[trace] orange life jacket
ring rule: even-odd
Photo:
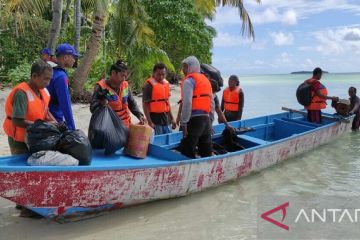
[[[6,118],[3,124],[3,128],[6,134],[10,137],[19,142],[25,142],[26,129],[14,125],[12,121],[13,103],[13,98],[14,94],[18,91],[22,91],[26,94],[27,98],[27,110],[25,116],[25,120],[32,121],[40,120],[44,120],[48,114],[48,106],[50,99],[50,95],[46,88],[39,90],[41,98],[34,93],[34,92],[26,82],[23,82],[14,87],[14,88],[10,93],[6,100],[5,107]]]
[[[169,98],[170,96],[170,86],[168,81],[164,79],[162,83],[160,83],[153,78],[150,78],[145,81],[148,83],[152,86],[152,90],[151,101],[149,104],[149,112],[158,113],[170,112]]]
[[[194,79],[195,85],[195,87],[193,91],[192,106],[192,110],[199,110],[204,111],[208,113],[210,113],[211,109],[211,104],[212,90],[210,82],[204,74],[198,73],[190,73],[182,80],[181,95],[183,99],[183,84],[186,79],[190,78]]]
[[[230,88],[226,88],[223,93],[224,107],[225,110],[230,111],[239,111],[239,103],[240,101],[239,94],[241,90],[241,88],[240,87],[236,87],[234,90],[230,90]]]
[[[306,106],[305,108],[308,110],[318,110],[325,109],[326,107],[326,99],[319,97],[313,90],[312,92],[312,99],[310,105]],[[328,94],[328,92],[325,86],[321,84],[321,86],[320,90],[319,90],[321,94],[327,96]],[[312,79],[307,82],[311,84],[313,83],[311,82],[317,81],[319,80],[314,80]]]
[[[108,98],[108,104],[114,111],[122,120],[125,126],[129,128],[131,122],[131,118],[128,106],[128,93],[129,89],[127,81],[122,81],[124,82],[120,85],[119,94],[116,93],[111,87],[107,85],[105,79],[101,79],[97,84],[103,89],[105,89],[109,90],[109,93],[115,98],[112,100]]]

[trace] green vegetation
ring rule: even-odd
[[[85,90],[91,90],[95,82],[107,75],[111,64],[120,58],[126,61],[130,69],[129,81],[135,91],[140,91],[144,81],[150,76],[154,64],[161,61],[166,64],[170,72],[170,77],[180,73],[181,60],[190,55],[196,55],[202,62],[211,63],[211,57],[212,41],[216,34],[215,30],[204,22],[206,18],[211,19],[215,13],[215,7],[227,5],[239,8],[239,16],[243,23],[243,34],[247,33],[250,37],[254,37],[253,29],[248,15],[241,1],[195,0],[131,0],[127,1],[111,0],[57,0],[53,1],[33,0],[0,0],[0,55],[0,80],[9,82],[14,85],[29,78],[31,63],[38,59],[40,50],[45,47],[52,48],[62,42],[68,42],[72,44],[79,44],[78,48],[83,57],[79,60],[78,69],[70,71],[71,78],[75,78],[72,86],[74,95],[80,95]]]

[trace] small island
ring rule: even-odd
[[[291,74],[312,74],[312,71],[297,71],[295,72],[291,72]],[[322,72],[327,74],[330,72],[324,71]]]

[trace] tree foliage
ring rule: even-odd
[[[179,0],[175,1],[169,0],[156,1],[148,0],[144,0],[143,3],[150,16],[149,25],[155,33],[155,44],[167,53],[173,64],[177,68],[179,68],[182,60],[186,57],[192,55],[198,57],[200,61],[211,63],[211,56],[212,40],[216,33],[214,29],[206,24],[204,20],[205,16],[196,11],[193,1],[189,0]]]
[[[43,18],[32,17],[31,23],[32,25],[31,27],[30,22],[24,22],[25,26],[23,26],[29,30],[23,32],[17,38],[11,24],[8,25],[9,27],[0,30],[0,76],[6,76],[10,70],[14,69],[20,65],[24,63],[30,63],[34,62],[39,55],[40,50],[46,45],[47,39],[47,35],[50,26],[50,22],[42,19]],[[9,18],[8,21],[11,22],[13,18]],[[12,78],[8,78],[8,80],[12,81]]]
[[[140,89],[144,80],[150,76],[153,65],[158,62],[164,62],[172,73],[179,73],[182,59],[191,55],[197,56],[201,62],[211,63],[211,57],[212,41],[216,33],[214,29],[206,24],[205,19],[212,19],[218,6],[231,6],[239,8],[239,16],[243,23],[242,33],[254,38],[254,32],[249,16],[243,4],[243,0],[129,0],[81,0],[81,36],[79,50],[83,57],[80,61],[78,71],[69,71],[71,76],[79,79],[82,81],[72,81],[74,89],[92,88],[93,83],[106,75],[111,64],[120,58],[126,61],[130,69],[129,78],[133,88]],[[40,50],[46,46],[49,39],[49,32],[54,15],[52,7],[52,1],[36,0],[0,0],[0,75],[1,81],[5,78],[14,84],[27,77],[30,73],[24,73],[34,61],[38,59]],[[61,35],[55,39],[58,43],[67,42],[74,45],[74,13],[75,15],[74,0],[63,0],[56,3],[62,2],[63,16],[67,16],[61,23]],[[260,3],[260,0],[248,0],[253,1]],[[96,22],[101,18],[101,23]]]

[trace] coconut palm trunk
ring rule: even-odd
[[[68,19],[70,6],[71,0],[66,0],[66,4],[65,11],[63,11],[62,19],[61,24],[60,38],[62,36],[65,30],[65,27]]]
[[[74,12],[75,22],[74,20],[75,28],[74,46],[74,47],[77,51],[79,50],[80,42],[81,24],[81,0],[75,0],[74,3]]]
[[[87,45],[86,51],[77,69],[74,74],[73,79],[74,79],[73,84],[73,90],[75,95],[81,95],[83,91],[83,88],[94,60],[98,52],[102,38],[104,27],[105,13],[106,15],[105,9],[101,4],[97,4],[96,10],[94,12],[94,18],[93,22],[91,35]]]
[[[60,32],[62,16],[63,2],[62,0],[53,0],[52,3],[52,24],[50,29],[49,36],[47,44],[47,47],[52,50],[51,51],[53,54],[58,40]]]

